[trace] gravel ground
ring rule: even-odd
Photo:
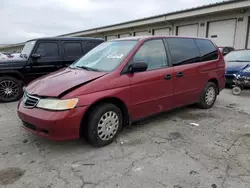
[[[105,187],[110,188],[114,187],[131,188],[165,188],[249,188],[250,180],[250,91],[243,91],[241,96],[233,96],[230,90],[224,90],[220,95],[214,107],[209,110],[202,110],[191,107],[182,108],[135,123],[131,128],[125,128],[114,143],[102,148],[94,148],[83,141],[78,140],[74,141],[54,142],[40,138],[21,129],[16,113],[16,103],[0,104],[0,187],[15,188],[78,188]]]

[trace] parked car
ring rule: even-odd
[[[242,70],[250,64],[250,50],[236,50],[229,53],[229,54],[224,57],[226,62],[226,73],[225,75],[226,79],[226,83],[228,86],[232,86],[234,77],[235,77],[234,74],[236,74]]]
[[[226,55],[232,51],[236,50],[232,47],[219,47],[219,49],[223,55],[224,57]]]
[[[22,58],[22,54],[20,53],[13,53],[9,55],[9,58]]]
[[[234,73],[235,78],[233,80],[233,84],[234,82],[232,92],[234,95],[240,95],[240,93],[241,93],[243,89],[248,88],[250,87],[250,64],[247,66],[242,70],[235,74]]]
[[[0,52],[0,60],[8,59],[8,58],[5,54]]]
[[[121,130],[123,126],[139,119],[174,108],[194,103],[198,103],[201,108],[207,109],[212,107],[218,94],[225,87],[225,63],[222,55],[214,44],[207,39],[153,36],[143,37],[125,38],[106,42],[98,46],[69,67],[56,72],[52,73],[29,84],[25,90],[24,96],[18,105],[18,116],[22,120],[24,128],[40,136],[55,140],[75,139],[84,136],[92,144],[98,146],[103,146],[112,142]]]
[[[7,58],[5,59],[11,58],[11,54],[13,53],[10,52],[2,52],[2,54],[4,54]]]
[[[28,41],[25,45],[19,58],[12,58],[5,61],[0,61],[0,101],[5,102],[9,102],[17,100],[21,97],[23,93],[22,89],[24,85],[37,78],[46,74],[68,66],[85,54],[98,45],[103,42],[103,39],[89,38],[79,38],[81,37],[71,38],[58,37],[56,38],[44,38]]]

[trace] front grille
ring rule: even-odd
[[[23,121],[23,125],[27,128],[31,130],[36,131],[36,126],[33,125],[29,123]]]
[[[23,101],[24,107],[28,108],[32,108],[36,106],[40,99],[37,97],[32,96],[30,95],[26,92],[24,92],[23,99]]]

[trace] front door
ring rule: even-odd
[[[199,83],[197,75],[197,64],[200,60],[200,55],[197,47],[195,43],[194,39],[186,38],[167,38],[166,40],[168,47],[170,53],[172,66],[174,67],[174,76],[173,80],[174,84],[174,96],[175,94],[174,101],[176,107],[188,104],[199,101]]]
[[[55,41],[46,41],[42,42],[38,42],[32,54],[29,60],[29,64],[26,67],[26,75],[24,76],[35,78],[39,77],[62,68],[62,58],[61,53],[59,47],[59,42]],[[32,55],[33,54],[41,55],[40,56],[40,58],[32,58]]]
[[[173,87],[173,83],[172,79],[173,73],[173,68],[168,66],[168,59],[166,53],[165,47],[162,39],[155,39],[144,42],[134,56],[131,63],[141,62],[145,62],[149,65],[145,72],[140,72],[128,75],[130,79],[131,89],[131,102],[132,100],[131,115],[133,120],[145,117],[149,115],[163,111],[168,109],[172,107]]]

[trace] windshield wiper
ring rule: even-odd
[[[77,66],[75,67],[79,68],[90,71],[98,71],[99,73],[99,70],[94,68],[83,66]]]

